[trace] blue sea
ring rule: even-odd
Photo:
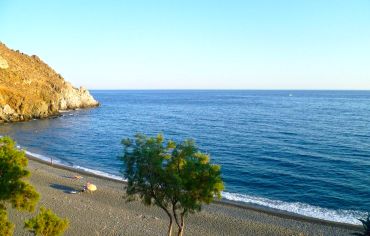
[[[20,147],[26,149],[28,153],[43,159],[52,158],[62,164],[116,178],[121,178],[122,162],[117,158],[124,152],[120,142],[123,138],[132,137],[137,133],[152,135],[163,133],[165,137],[179,141],[193,137],[201,150],[210,154],[213,162],[221,165],[226,188],[222,196],[228,200],[268,207],[322,219],[358,224],[357,218],[362,217],[370,210],[370,91],[230,91],[172,90],[156,91],[92,91],[93,96],[102,104],[99,108],[66,112],[60,117],[54,119],[36,120],[28,122],[0,125],[0,135],[9,135],[15,139]]]

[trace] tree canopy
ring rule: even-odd
[[[28,160],[25,156],[24,150],[23,152],[15,148],[15,142],[11,138],[7,137],[2,137],[0,140],[0,206],[5,208],[4,203],[9,201],[15,209],[22,210],[33,211],[37,203],[39,198],[39,194],[35,190],[33,186],[26,182],[26,178],[28,178],[30,174],[28,170],[24,169],[28,166]]]
[[[28,160],[25,156],[24,152],[19,150],[15,147],[15,143],[10,137],[2,137],[0,140],[0,222],[4,235],[11,235],[15,226],[7,220],[7,216],[5,202],[10,203],[13,208],[20,210],[33,211],[39,199],[39,195],[35,190],[33,186],[29,184],[26,180],[29,176],[29,171],[25,169],[28,164]]]
[[[137,134],[134,140],[130,139],[125,139],[121,141],[124,146],[124,154],[122,158],[124,162],[124,177],[128,180],[126,191],[129,201],[138,197],[147,205],[156,205],[164,210],[168,216],[170,221],[168,230],[168,234],[172,235],[172,225],[174,221],[178,227],[178,234],[182,236],[184,228],[184,219],[186,215],[200,211],[203,203],[210,204],[215,197],[220,198],[224,187],[221,175],[221,170],[219,165],[210,164],[210,160],[209,155],[199,151],[193,140],[186,140],[178,145],[171,140],[165,143],[162,134],[155,137],[148,137],[141,134]]]
[[[14,225],[8,220],[6,208],[6,203],[10,203],[12,207],[18,210],[23,210],[33,212],[39,199],[39,195],[33,186],[26,181],[30,176],[30,172],[26,169],[28,164],[28,160],[25,155],[24,151],[18,150],[15,145],[15,142],[9,137],[2,137],[0,140],[0,235],[9,236],[13,235],[14,229]],[[36,235],[61,235],[68,226],[68,221],[60,219],[53,213],[49,210],[41,209],[41,213],[34,218],[27,221],[25,227],[33,230]],[[45,234],[45,232],[49,232],[49,234]]]

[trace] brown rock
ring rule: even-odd
[[[90,94],[86,89],[73,87],[70,83],[66,82],[61,75],[57,73],[45,63],[37,55],[29,56],[21,52],[9,49],[4,44],[0,43],[0,122],[22,121],[34,118],[44,118],[58,114],[60,110],[94,107],[100,105]]]
[[[0,69],[7,69],[9,67],[7,61],[5,59],[0,56]]]

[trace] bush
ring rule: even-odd
[[[25,222],[25,228],[34,233],[34,235],[39,236],[58,236],[62,235],[69,225],[69,221],[66,218],[64,219],[59,218],[58,216],[49,209],[44,209],[46,208],[41,207],[40,212],[36,217],[30,219]]]
[[[2,209],[0,209],[0,235],[3,236],[9,236],[13,235],[14,228],[14,224],[13,224],[10,222],[8,220],[6,211]]]

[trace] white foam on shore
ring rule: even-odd
[[[67,167],[72,168],[77,170],[81,170],[98,176],[106,177],[112,179],[123,181],[125,181],[122,177],[110,174],[105,172],[92,169],[75,165],[69,165],[65,164],[58,160],[53,159],[52,161],[53,163],[58,165]],[[33,157],[49,163],[51,162],[51,158],[46,156],[34,153],[24,150],[26,154]],[[17,148],[21,149],[20,146],[17,146]]]
[[[49,157],[48,157],[38,154],[30,152],[31,151],[23,150],[23,149],[21,150],[25,151],[26,155],[28,155],[33,157],[44,161],[49,162],[53,161],[53,163],[55,163],[62,164],[58,161],[55,161],[53,158],[53,160]],[[19,146],[16,147],[20,149],[22,148]]]
[[[358,225],[362,224],[358,219],[362,219],[366,217],[367,213],[359,211],[347,210],[337,210],[329,209],[298,202],[286,202],[278,200],[273,200],[266,198],[259,197],[236,193],[222,192],[222,197],[225,199],[241,203],[252,204],[278,210],[284,211],[314,218],[337,222]],[[68,167],[94,174],[100,176],[116,180],[125,181],[122,177],[114,175],[101,171],[75,165],[68,165],[64,164],[57,160],[53,159],[53,163],[55,163],[59,165]],[[51,161],[51,158],[38,154],[27,151],[25,151],[27,155],[31,156],[44,161],[49,162]],[[20,148],[19,146],[16,147]]]
[[[73,165],[72,168],[74,168],[78,170],[83,170],[83,171],[91,173],[99,176],[106,177],[112,179],[123,181],[125,181],[122,177],[114,175],[104,172],[92,169],[87,168],[85,167],[77,166]]]
[[[361,225],[361,223],[358,219],[364,218],[368,214],[360,211],[346,210],[337,210],[329,209],[298,202],[286,202],[278,200],[273,200],[265,198],[252,196],[236,193],[223,192],[221,196],[225,199],[233,201],[257,205],[289,212],[305,216],[331,221],[352,224],[357,225]]]

